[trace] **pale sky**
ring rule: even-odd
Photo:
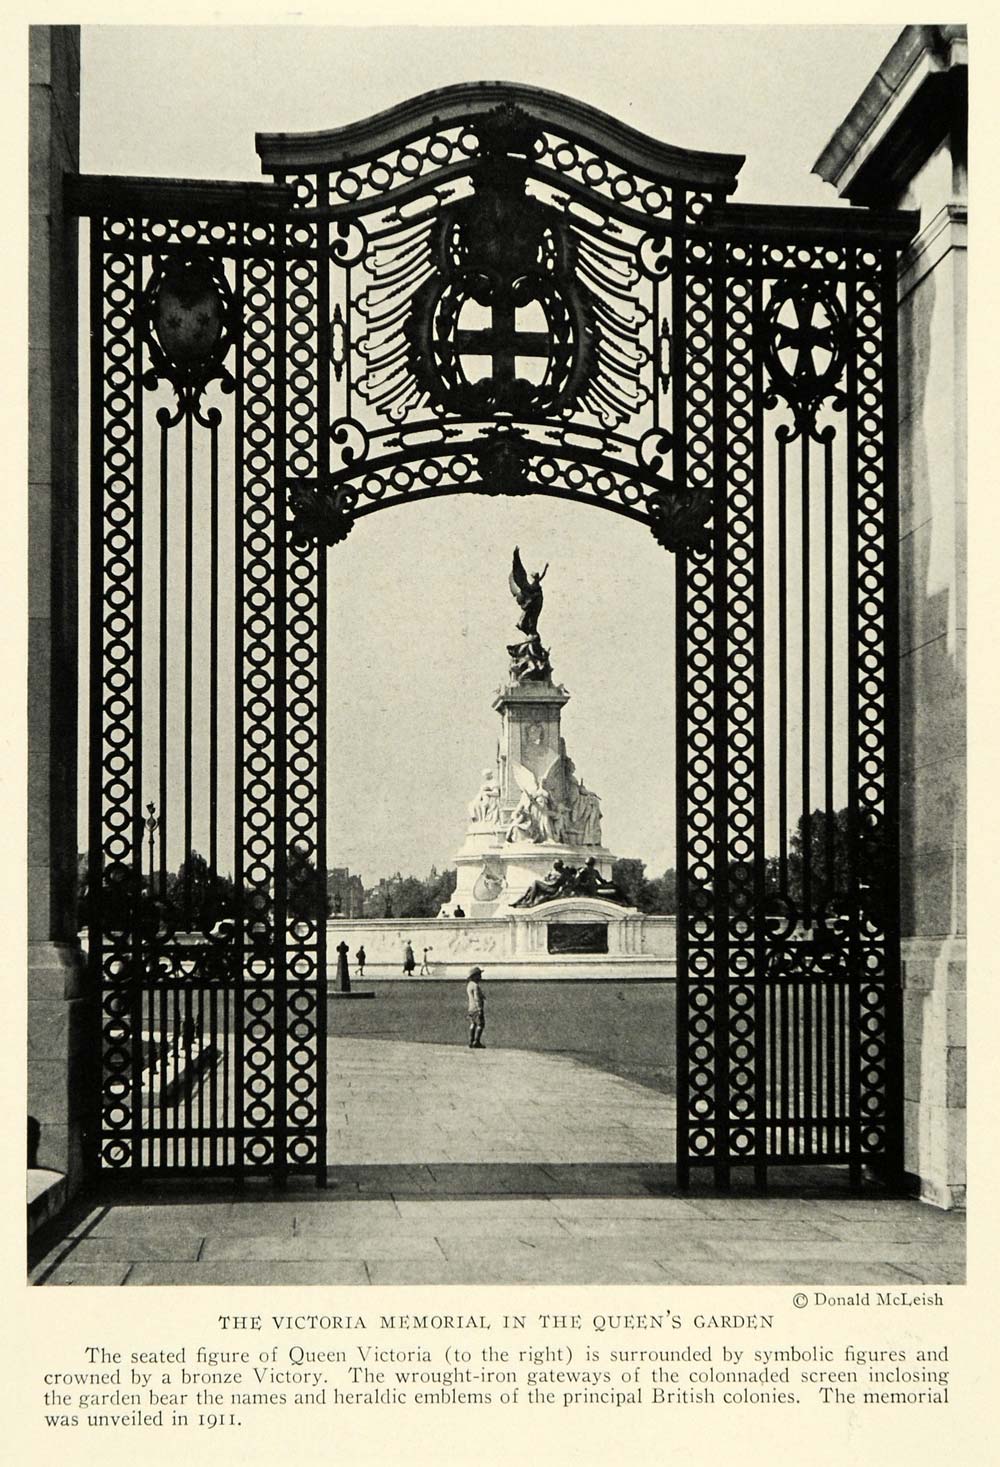
[[[505,580],[515,542],[530,569],[551,562],[541,629],[559,680],[572,694],[562,730],[581,777],[603,797],[605,841],[616,854],[640,856],[654,873],[673,863],[672,561],[643,527],[591,508],[551,501],[458,496],[369,516],[330,557],[330,864],[348,865],[369,883],[381,874],[447,867],[463,838],[467,807],[494,752],[499,723],[490,699],[504,673],[514,611]],[[354,121],[429,88],[476,79],[521,81],[576,96],[673,145],[747,154],[737,199],[748,202],[835,204],[837,196],[808,170],[898,34],[898,27],[612,27],[453,29],[83,27],[82,168],[85,172],[238,179],[258,177],[254,132],[320,129]]]

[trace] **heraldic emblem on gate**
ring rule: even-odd
[[[832,1162],[897,1167],[900,1155],[898,902],[896,898],[895,269],[914,218],[843,209],[783,209],[731,203],[742,158],[671,149],[581,103],[524,86],[486,83],[444,89],[330,133],[257,137],[266,184],[75,179],[71,204],[90,219],[92,596],[89,946],[102,1004],[102,1078],[94,1110],[93,1155],[109,1171],[326,1172],[326,927],[304,897],[302,873],[326,867],[326,556],[362,517],[391,506],[458,492],[547,495],[599,507],[638,522],[675,555],[678,879],[678,1176],[706,1167],[724,1184],[732,1166]]]

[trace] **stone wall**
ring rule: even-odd
[[[426,946],[431,977],[464,977],[470,965],[479,963],[494,978],[531,978],[535,977],[672,978],[676,973],[676,921],[675,917],[636,915],[608,921],[608,955],[549,955],[543,933],[546,908],[541,906],[516,917],[477,919],[473,918],[330,920],[327,925],[329,973],[335,975],[337,946],[342,940],[349,945],[349,973],[354,974],[356,949],[362,944],[366,952],[366,975],[385,978],[401,977],[405,943],[411,942],[418,969]],[[553,902],[551,916],[560,923],[573,920],[565,911],[566,903]],[[576,920],[607,920],[607,915],[588,911]]]
[[[904,969],[905,1165],[926,1199],[949,1207],[965,1197],[966,921],[966,38],[963,26],[907,26],[815,167],[852,204],[920,210],[920,230],[901,261],[899,294],[900,424],[900,549],[901,901]]]
[[[29,466],[28,913],[28,1111],[33,1120],[30,1162],[67,1174],[71,1190],[82,1174],[81,1128],[86,1094],[81,957],[76,935],[77,673],[77,227],[62,210],[63,174],[79,169],[79,28],[35,26],[29,29]]]
[[[964,1198],[966,1029],[966,484],[965,461],[966,383],[966,218],[963,168],[957,166],[949,141],[940,146],[913,180],[901,202],[921,210],[921,230],[905,260],[900,282],[901,436],[901,757],[902,931],[904,939],[905,1127],[907,1169],[921,1178],[926,1196],[945,1205]]]

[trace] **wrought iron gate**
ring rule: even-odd
[[[458,492],[549,495],[601,507],[644,524],[677,559],[678,1177],[701,1165],[725,1185],[733,1165],[820,1162],[900,1164],[900,1017],[896,879],[895,286],[897,252],[913,232],[913,217],[836,209],[789,210],[729,204],[742,158],[672,150],[577,102],[523,86],[481,84],[445,89],[335,133],[257,138],[267,184],[243,185],[85,177],[71,182],[74,207],[90,219],[91,435],[89,948],[101,1000],[102,1074],[94,1124],[99,1166],[111,1171],[325,1172],[325,929],[307,895],[325,869],[325,557],[360,517],[395,504]]]

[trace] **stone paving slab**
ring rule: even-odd
[[[737,1226],[723,1221],[694,1218],[689,1220],[634,1218],[597,1218],[586,1219],[570,1218],[564,1221],[572,1236],[612,1239],[618,1240],[668,1237],[672,1240],[695,1238],[704,1241],[726,1242],[736,1236],[745,1240],[757,1237],[770,1241],[775,1235],[774,1220],[749,1223],[742,1219]],[[809,1224],[797,1218],[789,1220],[781,1219],[780,1236],[783,1241],[804,1240],[812,1244],[814,1250],[821,1241],[824,1246],[830,1237],[819,1219]]]
[[[951,1263],[934,1257],[895,1265],[917,1282],[925,1284],[962,1285],[967,1282],[967,1269],[964,1259]]]
[[[71,1257],[59,1265],[56,1277],[46,1279],[46,1270],[42,1268],[34,1269],[29,1276],[32,1283],[53,1282],[61,1285],[118,1286],[124,1283],[132,1266],[129,1262],[95,1263],[76,1262]]]
[[[501,1169],[487,1167],[475,1168],[475,1176],[470,1178],[468,1165],[439,1164],[428,1168],[421,1188],[437,1197],[449,1194],[484,1196],[492,1194],[509,1195],[515,1190],[519,1196],[529,1195],[533,1192],[540,1196],[548,1196],[552,1190],[551,1178],[543,1168],[526,1163]],[[393,1197],[400,1200],[401,1188],[393,1185]]]
[[[148,1261],[194,1262],[199,1256],[205,1243],[204,1235],[183,1233],[170,1235],[158,1232],[154,1235],[126,1233],[72,1240],[71,1264]],[[53,1254],[60,1254],[57,1248]]]
[[[949,1243],[964,1253],[965,1241],[964,1216],[956,1215],[950,1218],[946,1215],[937,1220],[921,1218],[919,1210],[911,1218],[902,1216],[890,1222],[866,1219],[848,1219],[832,1213],[824,1219],[823,1225],[833,1237],[844,1240],[855,1239],[867,1241],[880,1240],[888,1245],[897,1242],[925,1238],[939,1248],[947,1247]]]
[[[715,1239],[706,1241],[706,1245],[714,1256],[729,1261],[743,1261],[784,1259],[790,1261],[820,1256],[832,1262],[848,1262],[853,1259],[859,1263],[883,1262],[904,1265],[910,1260],[919,1261],[924,1253],[924,1244],[913,1241],[887,1242],[883,1240],[868,1241],[860,1237],[848,1241],[824,1240],[820,1246],[816,1240],[789,1238],[782,1229],[780,1236],[752,1238],[731,1235],[723,1241]],[[943,1264],[955,1261],[956,1256],[952,1249],[934,1251]]]
[[[132,1266],[123,1282],[127,1285],[180,1285],[213,1286],[294,1285],[302,1286],[323,1285],[368,1285],[371,1279],[363,1262],[350,1260],[296,1262],[267,1260],[234,1262],[216,1260],[203,1263],[194,1268],[171,1263],[138,1263]]]
[[[471,1227],[478,1217],[504,1219],[531,1217],[558,1217],[554,1203],[546,1198],[431,1200],[421,1202],[401,1198],[397,1204],[403,1223],[418,1216],[445,1221],[466,1222]]]
[[[603,1219],[630,1222],[685,1221],[698,1222],[704,1215],[699,1204],[680,1197],[663,1198],[653,1197],[638,1198],[628,1197],[557,1197],[552,1199],[557,1214],[564,1219]]]
[[[525,1258],[560,1266],[574,1260],[587,1265],[589,1270],[609,1256],[606,1238],[579,1236],[519,1245],[516,1227],[504,1242],[503,1248],[496,1250],[499,1264],[508,1266]],[[615,1244],[610,1262],[635,1264],[668,1254],[678,1258],[707,1260],[714,1257],[708,1245],[694,1238],[672,1241],[661,1236],[655,1239],[626,1238]],[[444,1254],[450,1259],[477,1255],[489,1262],[491,1255],[491,1239],[478,1243],[464,1237],[453,1241],[438,1233],[437,1238]],[[531,1248],[530,1256],[524,1253],[524,1247]]]
[[[515,1209],[506,1217],[474,1217],[467,1223],[417,1215],[406,1220],[406,1229],[411,1235],[436,1238],[440,1241],[470,1239],[470,1245],[485,1249],[502,1247],[506,1238],[514,1236],[540,1242],[551,1240],[564,1242],[571,1236],[558,1217],[525,1216]]]
[[[294,1216],[295,1230],[299,1232],[317,1231],[330,1231],[337,1227],[348,1225],[363,1227],[373,1227],[381,1224],[398,1225],[401,1214],[394,1200],[357,1197],[349,1200],[320,1200],[312,1199],[297,1206]]]
[[[100,1237],[121,1233],[155,1236],[186,1233],[201,1237],[211,1232],[229,1232],[249,1236],[285,1225],[291,1230],[296,1214],[294,1206],[278,1213],[272,1203],[219,1202],[187,1206],[164,1204],[114,1203],[91,1213],[71,1226],[71,1235]]]
[[[470,1258],[457,1261],[444,1261],[436,1267],[418,1263],[410,1267],[396,1263],[373,1263],[370,1268],[371,1282],[375,1286],[444,1284],[509,1286],[513,1284],[547,1286],[600,1284],[607,1285],[666,1284],[667,1280],[663,1270],[654,1261],[610,1260],[606,1258],[588,1259],[544,1259],[537,1261],[519,1257],[512,1265]]]
[[[156,1238],[165,1232],[173,1234],[185,1233],[202,1238],[209,1227],[220,1226],[227,1203],[217,1207],[218,1221],[213,1220],[213,1206],[197,1207],[164,1207],[112,1202],[91,1211],[70,1223],[67,1232],[71,1237],[93,1236],[100,1237],[118,1234],[144,1235]]]
[[[497,1220],[486,1220],[481,1224],[476,1222],[471,1230],[434,1224],[427,1229],[448,1256],[477,1250],[482,1256],[503,1255],[509,1243],[557,1252],[565,1248],[569,1242],[569,1235],[556,1219],[514,1218],[501,1223]]]
[[[965,1216],[959,1212],[948,1213],[908,1200],[893,1202],[891,1210],[875,1198],[855,1201],[842,1198],[823,1199],[825,1225],[842,1229],[857,1228],[882,1236],[891,1236],[893,1229],[902,1228],[910,1232],[922,1230],[937,1237],[950,1227],[960,1234],[965,1232]],[[815,1215],[818,1199],[811,1198],[797,1199],[776,1198],[742,1199],[720,1197],[712,1200],[689,1200],[705,1217],[729,1221],[736,1219],[750,1223],[773,1218],[775,1204],[780,1205],[783,1217],[807,1217]]]
[[[241,1238],[209,1237],[205,1241],[200,1261],[210,1263],[217,1261],[237,1262],[241,1259],[256,1261],[275,1260],[290,1262],[306,1262],[312,1260],[351,1259],[360,1261],[368,1259],[440,1259],[442,1252],[433,1235],[404,1234],[398,1228],[390,1235],[374,1237],[337,1231],[326,1234],[314,1233],[271,1237]]]
[[[681,1285],[726,1286],[804,1285],[852,1287],[858,1285],[883,1285],[887,1287],[909,1287],[916,1281],[899,1267],[885,1263],[832,1263],[821,1257],[790,1262],[770,1261],[711,1261],[692,1263],[664,1258],[658,1259],[665,1282]]]
[[[498,1050],[474,1058],[458,1046],[340,1039],[332,1088],[337,1122],[327,1188],[294,1178],[281,1194],[256,1178],[240,1187],[213,1179],[110,1193],[98,1203],[76,1204],[56,1235],[34,1239],[33,1282],[110,1285],[626,1284],[782,1284],[918,1286],[964,1282],[964,1218],[908,1201],[850,1194],[844,1169],[776,1172],[768,1196],[755,1194],[747,1171],[737,1173],[732,1194],[719,1195],[701,1171],[688,1195],[675,1192],[671,1107],[662,1093],[563,1056]]]

